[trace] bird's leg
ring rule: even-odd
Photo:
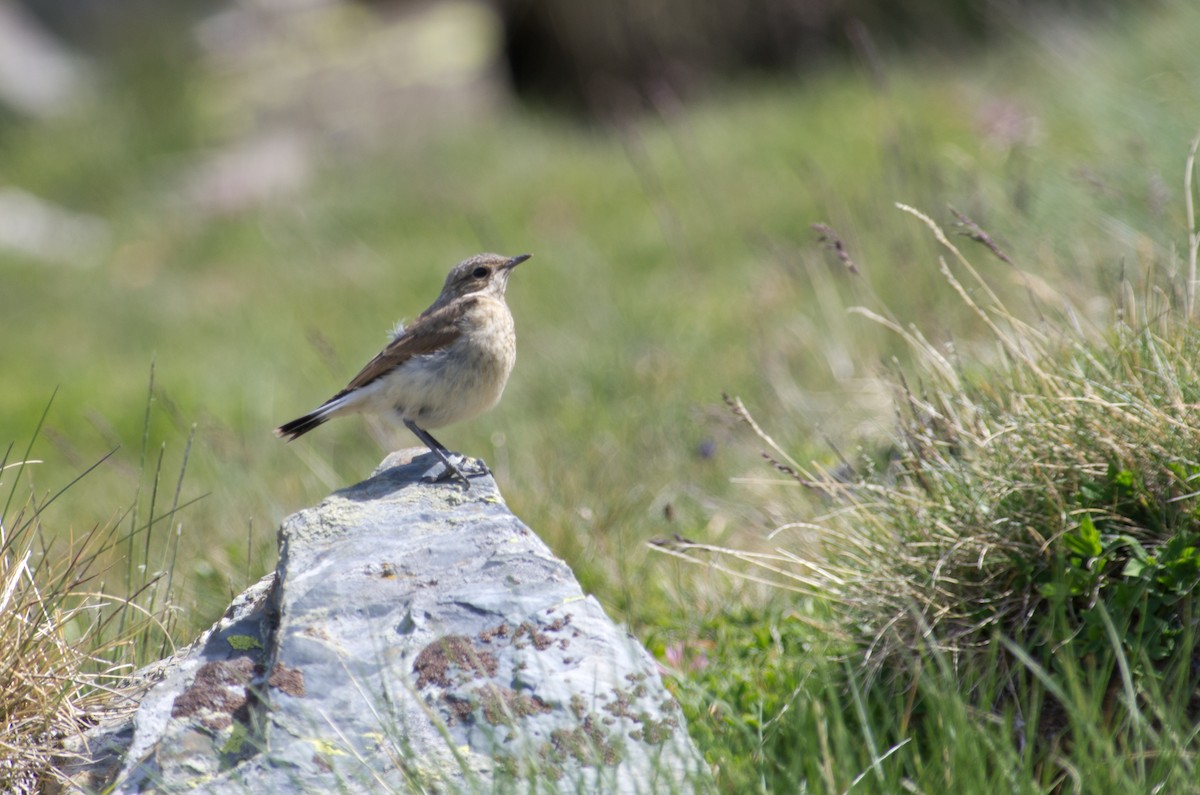
[[[469,457],[461,453],[454,453],[450,451],[429,433],[415,425],[414,433],[436,454],[445,462],[453,455],[459,455],[462,460],[467,461]],[[482,459],[474,459],[480,466],[472,473],[476,475],[492,475],[491,471]],[[462,477],[462,470],[458,467],[453,467],[455,475]]]
[[[450,451],[439,442],[429,433],[410,420],[404,419],[403,421],[407,428],[419,438],[441,461],[446,469],[436,480],[441,480],[447,477],[454,477],[460,480],[469,487],[469,482],[464,474],[450,461]]]

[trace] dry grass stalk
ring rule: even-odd
[[[824,223],[814,223],[810,227],[818,233],[818,239],[827,249],[833,252],[848,271],[856,275],[860,273],[858,266],[852,258],[842,240],[830,226]]]
[[[999,246],[992,237],[971,218],[953,206],[948,208],[958,221],[959,227],[964,235],[970,239],[983,245],[1002,261],[1015,267],[1015,263]]]

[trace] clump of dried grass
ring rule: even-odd
[[[114,691],[139,663],[169,640],[170,599],[156,593],[166,576],[146,565],[132,541],[141,533],[149,534],[155,523],[153,500],[150,521],[138,527],[136,505],[121,518],[79,534],[56,532],[44,525],[48,508],[105,458],[56,493],[40,499],[32,491],[22,492],[22,475],[37,462],[28,455],[13,461],[11,445],[0,459],[0,483],[8,487],[0,511],[0,791],[8,793],[38,792],[66,781],[63,770],[70,756],[61,743],[94,724],[94,713],[111,711]],[[124,585],[129,594],[123,598],[108,593],[99,580],[125,563],[129,572],[141,572]],[[123,518],[133,518],[131,531],[121,536]],[[179,509],[178,496],[167,516]]]
[[[63,557],[47,555],[40,545],[44,540],[39,521],[40,507],[31,500],[14,511],[5,510],[0,523],[0,647],[5,651],[0,657],[0,789],[7,792],[35,792],[54,776],[54,757],[62,739],[84,728],[87,699],[99,660],[87,652],[87,627],[92,624],[96,599],[83,592],[87,588],[86,556],[96,534],[88,534]],[[3,471],[16,476],[33,461],[6,462]]]
[[[950,256],[939,264],[949,285],[990,330],[997,354],[991,366],[972,366],[927,340],[921,332],[865,309],[856,310],[904,336],[919,363],[918,386],[898,377],[894,392],[898,420],[894,459],[884,476],[853,477],[798,463],[755,423],[739,400],[730,403],[765,444],[767,457],[781,474],[822,495],[830,512],[787,526],[819,539],[818,553],[787,548],[786,533],[775,534],[776,549],[762,553],[679,544],[667,551],[819,598],[832,606],[841,637],[861,645],[870,668],[909,666],[930,650],[954,666],[1002,636],[1032,647],[1060,648],[1073,640],[1088,654],[1117,639],[1131,659],[1159,659],[1172,649],[1151,648],[1146,633],[1191,633],[1190,593],[1200,579],[1195,557],[1200,539],[1200,334],[1162,292],[1139,308],[1126,294],[1124,320],[1101,333],[1082,333],[1075,322],[1028,324],[1011,313],[937,224],[912,208],[900,207],[927,224]]]

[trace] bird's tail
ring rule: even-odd
[[[327,404],[310,413],[279,426],[274,432],[277,437],[291,441],[314,429],[331,418],[336,407]]]

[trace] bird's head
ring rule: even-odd
[[[528,253],[512,257],[488,253],[474,256],[461,262],[452,269],[447,277],[438,303],[443,303],[468,295],[480,293],[503,297],[509,277],[513,268],[531,257]]]

